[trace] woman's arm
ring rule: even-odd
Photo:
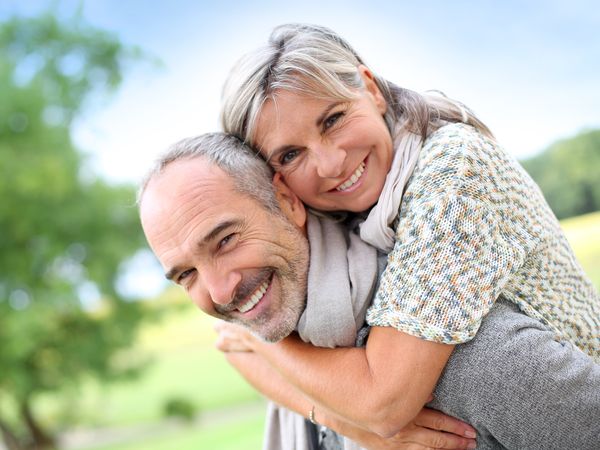
[[[453,346],[425,341],[388,327],[373,327],[366,348],[338,348],[332,349],[318,348],[303,342],[296,336],[291,336],[275,344],[266,343],[243,331],[242,339],[247,347],[261,356],[290,383],[311,399],[312,403],[321,405],[358,427],[365,427],[370,431],[385,437],[393,436],[409,424],[426,403],[452,351]],[[316,410],[317,417],[324,412]]]
[[[415,448],[413,444],[417,444],[424,448],[464,449],[474,448],[475,440],[464,437],[469,433],[475,433],[471,427],[460,421],[437,411],[426,408],[419,412],[416,418],[397,434],[389,438],[384,438],[347,422],[331,413],[320,405],[317,419],[320,423],[349,438],[366,448],[373,450],[394,450],[406,448]],[[289,383],[258,354],[251,352],[230,352],[225,354],[229,362],[259,391],[283,406],[300,414],[306,415],[315,404]]]

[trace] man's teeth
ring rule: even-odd
[[[341,191],[343,191],[349,188],[356,183],[361,176],[365,169],[365,164],[366,163],[362,162],[361,163],[351,177],[342,184],[336,188],[336,190]]]
[[[261,300],[265,293],[269,285],[269,280],[266,280],[253,294],[248,302],[241,306],[237,308],[240,312],[244,313],[250,310]]]

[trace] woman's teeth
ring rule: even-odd
[[[347,190],[348,189],[356,183],[360,178],[365,169],[365,164],[366,163],[362,162],[361,163],[351,177],[350,177],[342,184],[336,188],[336,190],[341,191]]]
[[[258,289],[254,292],[249,301],[243,305],[237,308],[240,312],[244,313],[250,310],[261,300],[265,293],[269,285],[269,280],[267,280],[260,285]]]

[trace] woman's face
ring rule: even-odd
[[[287,91],[276,91],[275,100],[268,100],[261,110],[256,129],[256,144],[263,155],[291,189],[307,204],[314,208],[327,211],[344,210],[356,212],[366,210],[377,202],[392,161],[392,138],[383,118],[387,106],[368,69],[361,66],[361,74],[365,82],[365,89],[357,91],[358,97],[350,101],[325,100],[301,95]]]

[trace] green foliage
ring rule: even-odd
[[[49,13],[36,18],[13,18],[0,24],[0,95],[0,288],[0,426],[6,435],[10,424],[14,434],[25,434],[31,445],[50,446],[52,439],[45,436],[35,419],[35,398],[38,393],[76,386],[83,377],[114,379],[135,374],[142,366],[115,358],[119,351],[130,344],[142,315],[140,305],[121,299],[115,287],[121,263],[144,245],[139,227],[132,186],[112,186],[82,170],[83,158],[71,140],[71,126],[94,96],[108,93],[120,83],[125,65],[134,60],[137,53],[123,47],[115,37],[86,25],[78,15],[62,23]],[[92,314],[89,300],[95,301]],[[12,414],[6,415],[12,404]]]
[[[572,138],[563,140],[554,144],[541,154],[530,159],[521,162],[540,187],[549,204],[559,219],[570,217],[600,210],[600,130],[594,130],[581,133]]]
[[[181,419],[185,421],[189,422],[193,420],[196,414],[196,406],[189,400],[185,398],[181,397],[172,397],[166,401],[164,405],[163,410],[165,416],[170,417]]]

